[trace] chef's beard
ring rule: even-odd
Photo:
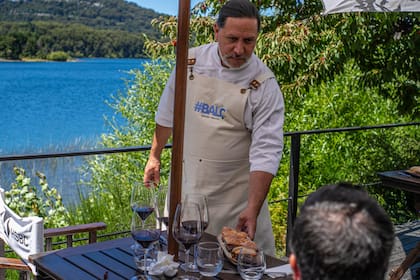
[[[244,62],[241,66],[237,67],[233,66],[228,62],[228,58],[232,57],[234,56],[229,54],[225,55],[222,55],[220,48],[219,46],[218,51],[218,53],[223,65],[224,65],[230,69],[235,70],[240,70],[246,67],[249,63],[250,59],[245,57],[241,57],[244,61]]]

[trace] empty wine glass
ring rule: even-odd
[[[237,268],[240,275],[242,279],[247,280],[257,280],[261,279],[263,275],[266,268],[265,256],[262,250],[255,251],[251,253],[245,248],[241,249],[237,259]]]
[[[197,257],[198,255],[197,262],[199,271],[201,275],[208,277],[212,277],[216,276],[222,270],[223,264],[223,253],[219,243],[217,242],[201,242],[198,244]]]
[[[198,204],[189,202],[178,203],[176,210],[172,227],[172,233],[175,240],[179,243],[183,245],[186,251],[185,254],[185,263],[180,266],[185,271],[189,272],[194,271],[192,265],[189,261],[190,248],[200,240],[202,233],[202,227],[201,216]]]
[[[156,190],[156,194],[157,206],[158,219],[161,224],[162,233],[160,239],[160,250],[165,251],[167,247],[168,243],[168,232],[169,214],[168,207],[169,203],[167,194],[168,190],[168,186],[166,185],[159,185]]]
[[[196,193],[189,193],[185,195],[185,202],[190,202],[195,203],[199,205],[201,217],[202,227],[203,232],[205,231],[208,226],[209,222],[209,216],[207,200],[206,196],[202,194]],[[198,271],[197,260],[197,243],[195,243],[193,248],[194,252],[194,259],[193,263],[191,267],[192,270],[197,272]]]
[[[154,243],[159,240],[160,234],[161,233],[160,224],[157,220],[157,213],[153,203],[153,207],[145,208],[139,207],[135,209],[132,214],[131,227],[131,234],[133,238],[144,250],[143,254],[144,256],[144,264],[147,264],[147,256],[149,251],[153,246]],[[138,276],[134,276],[131,280],[144,279],[152,279],[148,274],[148,269],[146,265],[143,270],[145,275]]]

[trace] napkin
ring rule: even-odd
[[[292,275],[293,272],[291,268],[290,264],[287,264],[279,266],[270,268],[269,268],[265,270],[265,274],[266,274],[271,278],[286,277],[290,275]]]
[[[157,257],[157,261],[149,266],[149,267],[148,271],[150,275],[160,275],[164,274],[169,275],[174,275],[176,274],[178,269],[179,263],[173,261],[174,256],[169,254],[165,252],[159,251]]]

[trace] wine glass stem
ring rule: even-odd
[[[197,267],[197,256],[198,252],[197,249],[198,245],[196,244],[194,244],[193,248],[194,252],[192,253],[194,253],[193,260],[193,267]]]
[[[147,258],[148,250],[147,247],[144,251],[144,275],[146,279],[148,279],[148,275],[147,264]]]
[[[190,249],[186,249],[185,254],[185,261],[186,267],[189,263],[189,259]]]

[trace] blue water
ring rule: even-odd
[[[124,121],[106,102],[112,102],[112,97],[126,92],[126,83],[135,77],[127,72],[133,69],[141,69],[145,60],[139,59],[82,59],[76,62],[0,62],[0,155],[36,153],[43,152],[64,152],[94,148],[102,133],[106,133],[110,130],[103,117],[111,118],[115,116],[121,125]],[[83,175],[79,171],[79,167],[84,163],[83,158],[69,158],[43,159],[23,161],[0,162],[0,187],[8,190],[15,179],[13,167],[18,166],[25,169],[27,177],[31,178],[31,183],[40,189],[36,172],[39,171],[46,175],[49,186],[57,189],[62,196],[65,204],[78,203],[79,199],[79,192],[85,193],[87,187],[79,184]]]
[[[104,115],[110,118],[116,115],[114,111],[105,101],[112,101],[111,97],[126,91],[126,81],[134,77],[126,72],[132,69],[140,69],[145,61],[141,59],[81,59],[76,62],[0,62],[0,155],[46,151],[50,149],[64,151],[67,147],[71,147],[78,143],[90,143],[94,144],[101,134],[109,131],[109,127],[105,125]],[[123,121],[120,116],[116,116],[118,120]]]

